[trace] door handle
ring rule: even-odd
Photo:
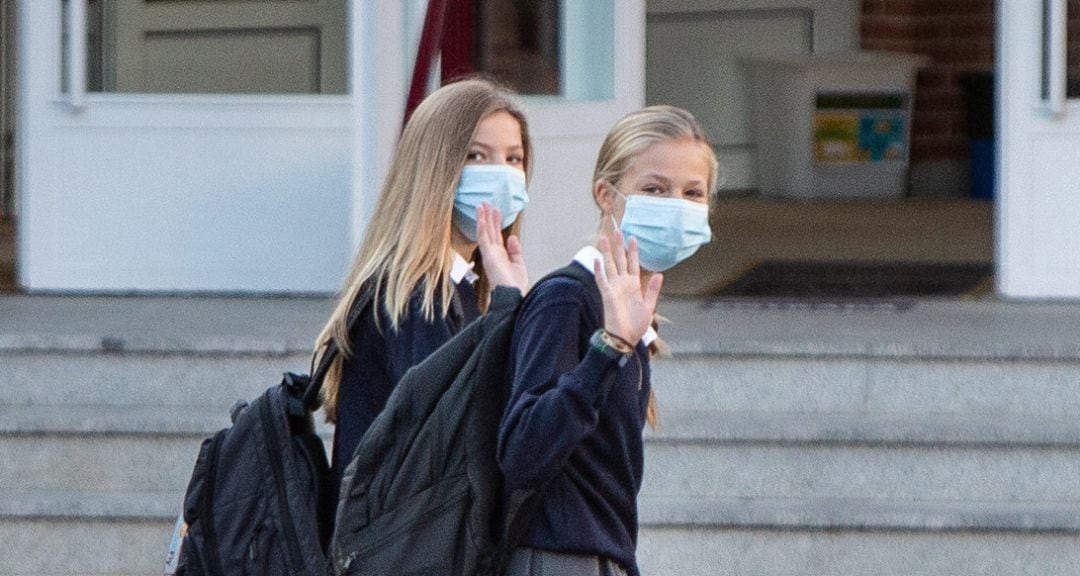
[[[1046,113],[1055,116],[1061,116],[1065,114],[1067,97],[1067,47],[1068,19],[1067,0],[1043,0],[1042,67],[1040,106]]]
[[[67,0],[68,8],[68,16],[65,29],[67,37],[67,52],[64,72],[67,88],[67,103],[75,112],[84,108],[87,89],[87,10],[88,0]]]

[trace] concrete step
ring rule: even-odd
[[[71,406],[2,406],[0,410],[0,485],[4,492],[26,490],[72,491],[81,493],[120,494],[131,492],[184,492],[202,440],[230,423],[226,408],[213,407]],[[333,431],[317,413],[316,419],[320,433],[329,452]]]
[[[250,398],[280,381],[282,373],[287,371],[307,373],[310,363],[309,354],[260,350],[249,352],[208,349],[199,353],[188,348],[170,351],[110,352],[99,350],[56,350],[0,353],[0,364],[4,365],[8,384],[0,387],[0,405],[74,405],[223,406],[227,409],[237,398]]]
[[[920,415],[793,412],[787,413],[764,411],[725,412],[711,409],[683,409],[666,407],[661,403],[659,428],[655,430],[646,428],[644,435],[649,445],[808,445],[923,447],[951,446],[1037,448],[1067,448],[1080,446],[1080,420],[1068,417],[948,415]]]
[[[808,530],[643,528],[639,534],[638,560],[642,573],[651,576],[720,575],[743,576],[841,576],[864,575],[887,576],[1073,576],[1080,575],[1080,536],[1072,533],[935,532],[833,530]]]
[[[672,410],[663,415],[661,431],[647,434],[643,496],[716,498],[831,499],[849,498],[875,500],[1011,503],[1070,502],[1080,507],[1080,428],[1073,420],[968,419],[955,421],[917,417],[885,419],[864,417],[761,413],[756,415]]]
[[[906,575],[957,574],[1075,574],[1080,558],[1080,521],[1070,505],[994,505],[949,502],[919,503],[847,500],[783,500],[761,499],[718,500],[642,497],[639,502],[641,522],[639,561],[645,574],[902,574]],[[20,491],[0,495],[0,573],[17,575],[72,574],[153,574],[160,571],[179,507],[179,493],[128,493],[117,495]]]
[[[845,415],[720,413],[713,411],[669,410],[663,413],[661,430],[647,433],[644,496],[724,498],[851,498],[943,501],[1030,502],[1074,502],[1080,505],[1080,422],[1068,419],[939,419],[920,417],[886,419]],[[0,485],[6,490],[65,490],[104,493],[145,492],[183,492],[202,439],[229,423],[224,409],[200,407],[7,407],[0,407]],[[333,432],[322,423],[319,428],[329,447]]]
[[[97,575],[148,575],[161,573],[176,519],[180,513],[182,493],[143,493],[103,494],[41,491],[5,491],[0,496],[0,573],[7,575],[41,576],[62,574]]]
[[[807,354],[797,349],[784,349],[771,353],[750,354],[730,353],[679,356],[654,362],[653,383],[661,408],[707,408],[730,413],[745,411],[754,412],[907,415],[934,415],[951,418],[956,415],[999,416],[1080,417],[1080,358],[988,358],[977,356],[949,358],[842,353]]]
[[[1075,533],[1080,535],[1080,514],[1076,513],[1075,502],[1022,502],[1000,503],[977,501],[944,500],[919,502],[899,499],[821,498],[704,498],[684,496],[643,496],[639,498],[640,526],[652,529],[693,527],[715,529],[831,530],[866,531],[953,532]]]
[[[654,386],[662,408],[708,408],[724,412],[753,412],[908,415],[1023,415],[1057,417],[1080,416],[1080,359],[899,358],[887,356],[806,356],[779,352],[774,355],[690,355],[654,362]],[[106,352],[100,349],[74,350],[0,351],[0,362],[5,366],[9,385],[0,387],[0,405],[85,405],[230,406],[237,398],[250,398],[279,381],[283,371],[307,372],[310,359],[306,352],[230,351],[204,344],[199,352],[187,348],[176,351]]]
[[[647,453],[643,495],[656,496],[676,494],[691,497],[718,498],[856,498],[865,499],[986,501],[991,502],[1068,502],[1080,510],[1080,450],[1004,448],[936,447],[893,448],[889,447],[801,446],[662,446],[650,448]]]

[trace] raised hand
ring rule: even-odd
[[[483,202],[477,209],[477,241],[483,260],[484,270],[492,286],[506,286],[520,289],[523,296],[528,290],[528,275],[519,240],[515,235],[508,236],[504,245],[501,229],[502,216],[500,210]]]
[[[624,247],[624,239],[621,231],[615,230],[615,246],[613,250],[607,236],[600,239],[599,248],[603,256],[603,266],[598,260],[594,265],[594,272],[604,305],[604,329],[609,333],[622,339],[632,346],[639,341],[651,325],[663,280],[662,274],[657,273],[651,277],[646,288],[642,289],[636,239],[631,238],[628,249]]]

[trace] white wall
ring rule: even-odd
[[[821,54],[856,50],[859,45],[859,0],[648,0],[646,90],[647,103],[669,103],[687,108],[702,122],[715,145],[725,173],[724,189],[754,188],[754,140],[750,125],[750,102],[747,96],[747,76],[740,63],[744,58],[812,53]]]

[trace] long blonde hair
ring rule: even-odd
[[[433,321],[437,307],[446,317],[453,293],[449,273],[453,262],[452,235],[452,218],[455,190],[479,122],[499,110],[511,114],[520,124],[527,182],[531,178],[532,148],[525,116],[512,91],[485,79],[473,78],[446,85],[429,95],[416,109],[404,129],[376,206],[333,313],[318,337],[315,352],[317,361],[332,341],[342,350],[326,375],[322,386],[323,406],[328,422],[335,423],[344,359],[353,353],[349,335],[348,316],[362,288],[368,286],[375,291],[371,311],[378,326],[380,310],[390,319],[391,328],[397,330],[408,312],[410,299],[415,289],[421,287],[421,310],[426,320]],[[477,252],[478,304],[484,309],[490,288]],[[503,235],[517,234],[520,228],[520,216]]]
[[[709,166],[708,185],[708,198],[712,197],[718,182],[718,161],[701,124],[687,110],[667,105],[657,105],[641,109],[622,118],[610,131],[601,147],[595,168],[592,182],[605,181],[614,186],[624,177],[636,157],[649,147],[657,143],[688,140],[699,143],[706,154]],[[658,407],[654,393],[651,388],[646,415],[648,424],[655,429],[659,421]],[[669,348],[662,339],[657,338],[649,347],[652,356],[669,354]]]

